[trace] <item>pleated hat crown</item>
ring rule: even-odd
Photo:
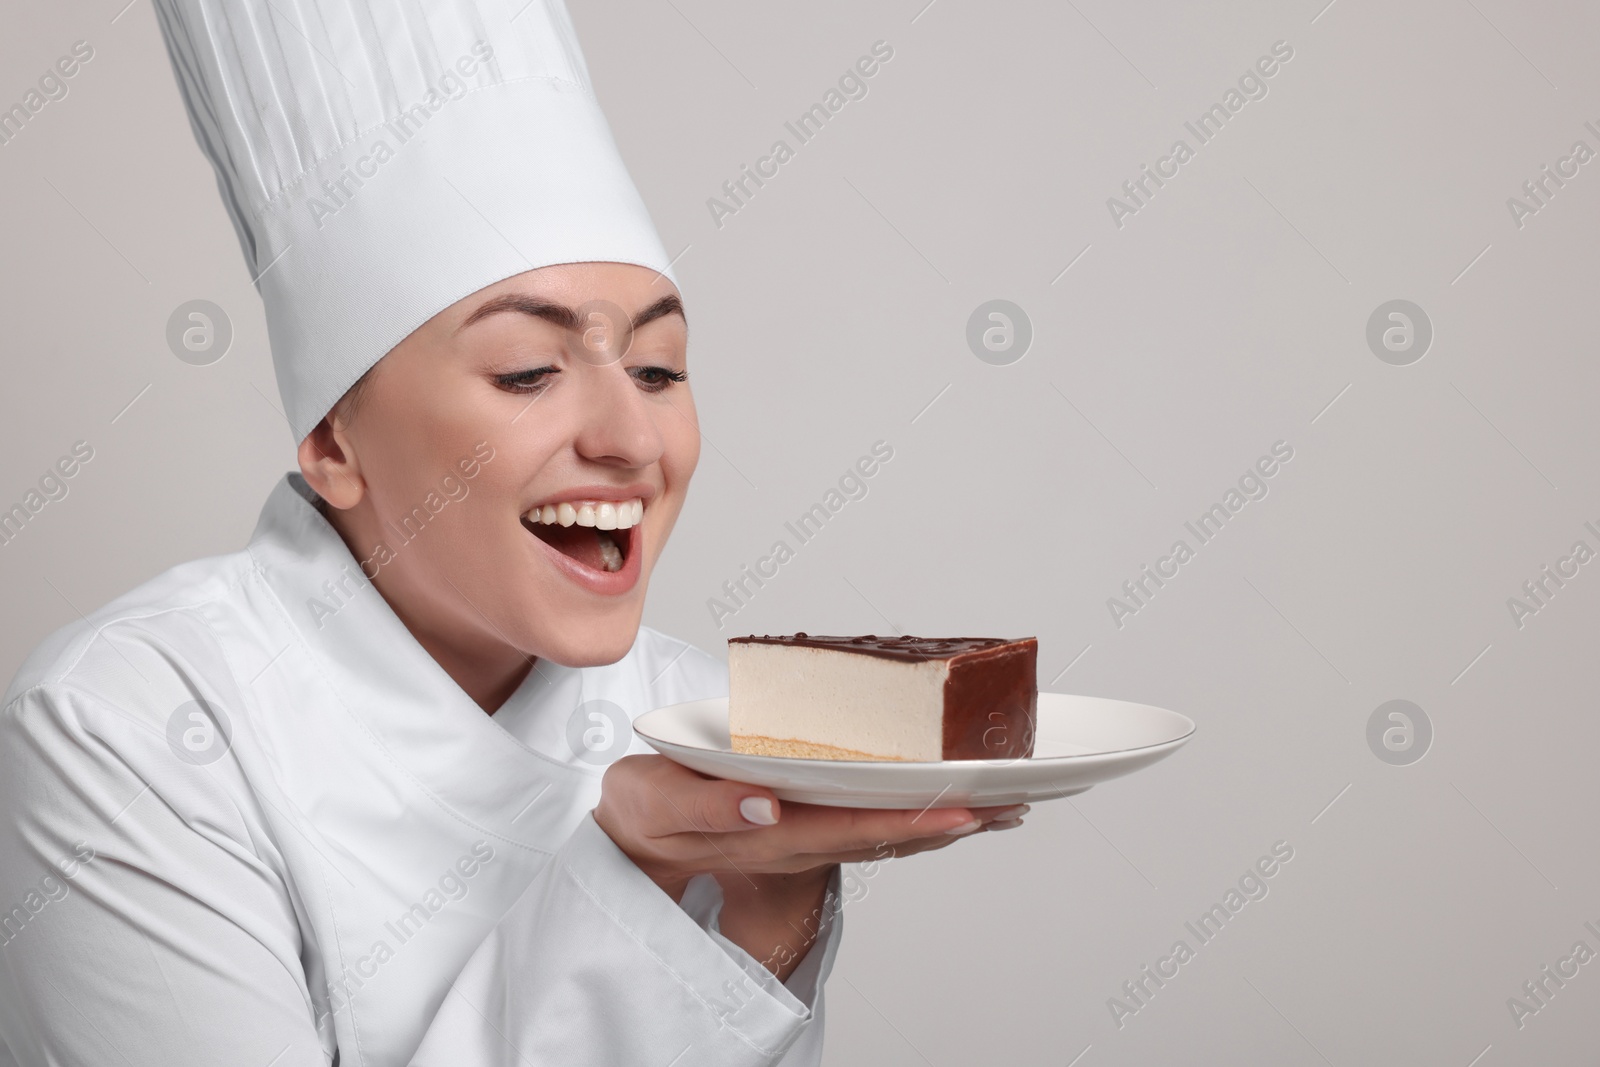
[[[673,279],[668,258],[598,106],[571,18],[561,0],[433,0],[374,4],[365,0],[156,0],[156,11],[198,143],[209,158],[265,309],[279,390],[296,443],[309,433],[357,378],[434,313],[486,286],[536,267],[568,262],[613,261],[640,264]]]

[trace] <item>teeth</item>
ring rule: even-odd
[[[599,543],[602,565],[607,572],[614,572],[620,570],[624,562],[623,554],[615,542],[609,537],[600,536]]]
[[[524,517],[531,523],[549,525],[558,523],[563,526],[579,525],[604,530],[627,529],[641,522],[645,508],[641,498],[634,498],[626,501],[597,501],[565,502],[555,505],[545,505],[531,509]]]

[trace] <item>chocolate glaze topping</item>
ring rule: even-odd
[[[904,635],[891,637],[874,635],[844,636],[807,635],[804,631],[790,635],[753,635],[730,638],[729,643],[758,643],[803,646],[880,656],[886,658],[910,661],[950,658],[964,654],[992,649],[1015,643],[1008,639],[975,637],[927,638]]]
[[[952,660],[945,686],[945,711],[943,737],[943,759],[1007,759],[1026,758],[1032,754],[1035,737],[1037,709],[1036,659],[1038,642],[1031,637]]]

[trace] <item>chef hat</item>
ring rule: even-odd
[[[590,84],[584,57],[563,0],[427,0],[422,4],[356,0],[156,0],[156,10],[196,138],[210,160],[265,309],[278,383],[295,441],[303,439],[363,373],[434,313],[486,286],[536,267],[568,262],[615,261],[643,265],[676,281],[642,199],[632,183]]]

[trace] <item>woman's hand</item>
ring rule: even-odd
[[[603,778],[601,800],[593,812],[597,823],[646,875],[677,902],[691,878],[701,873],[756,875],[793,874],[840,863],[886,859],[886,848],[896,857],[942,848],[998,820],[1000,827],[1013,826],[1022,806],[896,810],[841,808],[790,802],[782,803],[764,787],[705,777],[660,755],[630,755],[613,762]]]

